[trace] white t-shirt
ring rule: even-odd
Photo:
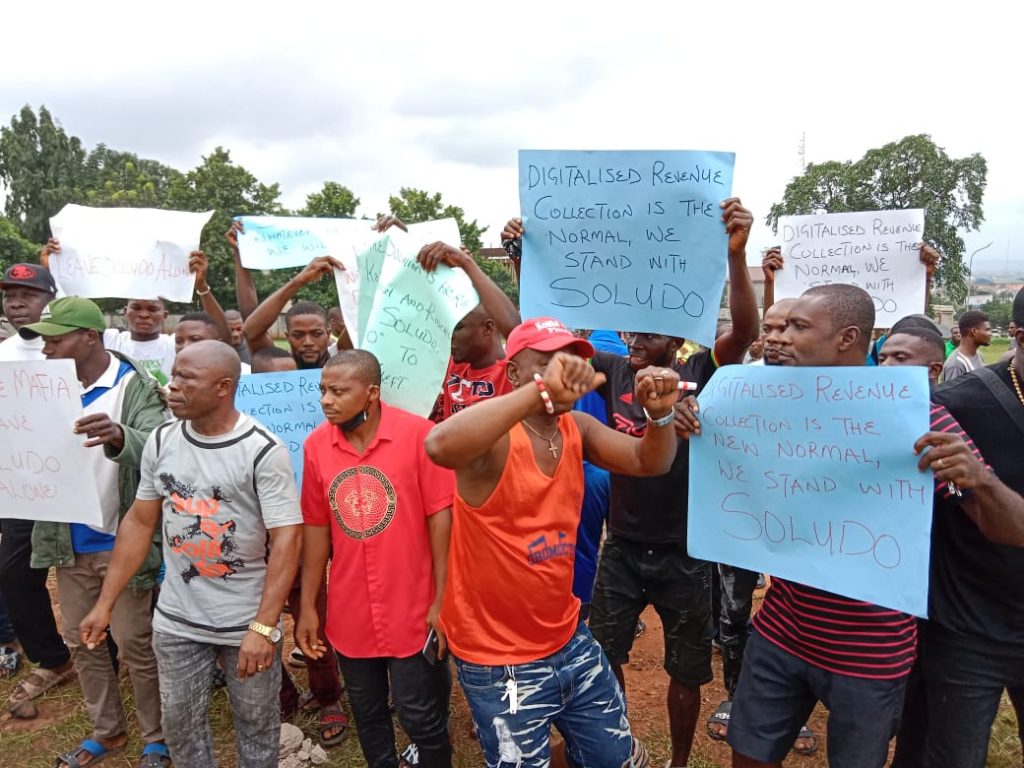
[[[42,350],[45,342],[41,336],[31,340],[24,339],[16,333],[7,339],[0,343],[0,362],[26,361],[43,360]]]
[[[269,548],[268,529],[303,523],[298,496],[287,447],[258,422],[241,413],[232,431],[212,438],[196,433],[188,421],[173,420],[160,426],[148,437],[141,463],[141,478],[137,493],[138,499],[162,501],[163,550],[167,571],[152,622],[155,630],[198,641],[223,645],[238,645],[256,614],[263,594]]]
[[[170,334],[162,334],[156,339],[149,341],[140,341],[132,340],[130,332],[113,329],[107,329],[104,333],[104,346],[109,350],[118,351],[136,361],[141,367],[152,375],[164,386],[169,382],[172,368],[176,353],[174,336]]]

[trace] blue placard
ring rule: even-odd
[[[929,428],[929,387],[924,367],[805,368],[731,365],[719,369],[699,396],[701,435],[690,440],[688,547],[692,556],[754,570],[922,617],[926,615],[934,474],[919,471],[913,445]]]
[[[727,240],[720,203],[731,196],[734,159],[733,153],[686,151],[552,151],[522,150],[519,154],[520,201],[524,230],[521,282],[522,316],[555,316],[571,327],[653,332],[689,338],[709,346],[713,343],[727,267]]]
[[[288,449],[291,463],[297,485],[301,488],[303,469],[303,444],[308,434],[325,420],[320,404],[320,369],[308,371],[291,371],[245,375],[240,378],[235,401],[236,408],[259,422],[280,439]]]

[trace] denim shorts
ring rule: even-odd
[[[507,666],[489,666],[474,664],[455,658],[459,681],[469,703],[488,768],[545,768],[550,765],[550,726],[554,725],[565,739],[567,759],[572,766],[592,768],[621,768],[630,759],[632,740],[621,690],[602,651],[584,624],[580,623],[570,641],[554,654],[534,662]]]

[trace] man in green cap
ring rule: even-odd
[[[120,521],[132,503],[139,480],[142,449],[150,432],[165,419],[157,382],[127,356],[104,348],[103,337],[107,324],[98,306],[88,299],[72,296],[51,301],[48,318],[20,327],[19,334],[26,340],[42,337],[45,359],[73,359],[82,389],[83,417],[74,424],[73,431],[85,438],[97,483],[102,526],[36,521],[32,536],[32,567],[56,567],[58,599],[61,605],[64,640],[70,649],[93,728],[93,735],[59,758],[57,768],[85,766],[123,748],[127,740],[127,723],[116,672],[105,644],[91,649],[80,643],[79,624],[100,593]],[[162,558],[159,544],[152,544],[145,562],[115,605],[110,621],[111,632],[118,646],[121,662],[128,667],[132,679],[135,708],[147,766],[169,765],[169,755],[163,741],[157,668],[152,646],[152,593]]]

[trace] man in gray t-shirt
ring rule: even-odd
[[[302,515],[286,447],[257,422],[234,409],[234,397],[241,366],[236,352],[221,341],[201,341],[185,348],[175,359],[167,403],[176,419],[157,427],[144,448],[137,499],[123,521],[100,597],[80,627],[83,644],[101,642],[113,603],[144,556],[144,547],[161,521],[166,574],[153,622],[166,738],[175,765],[214,765],[207,713],[211,684],[218,659],[225,670],[234,717],[239,764],[256,768],[277,766],[280,721],[279,713],[281,610],[295,577],[300,549]]]
[[[971,310],[963,313],[958,322],[961,338],[959,345],[948,357],[943,367],[942,381],[947,382],[986,365],[980,351],[980,347],[989,345],[991,341],[991,328],[988,315],[980,310]]]

